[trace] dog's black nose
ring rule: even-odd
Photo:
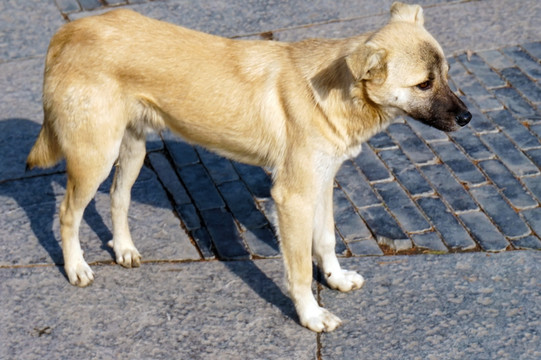
[[[464,126],[468,124],[470,121],[472,117],[471,113],[468,111],[466,111],[460,114],[455,117],[457,122],[460,126]]]

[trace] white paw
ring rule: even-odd
[[[311,330],[317,332],[328,332],[332,331],[340,325],[341,325],[341,320],[330,312],[324,308],[318,306],[318,307],[307,313],[303,315],[299,314],[301,324]]]
[[[341,269],[340,271],[332,273],[325,274],[327,282],[331,288],[336,289],[343,292],[347,292],[353,290],[358,289],[362,287],[364,283],[364,279],[361,275],[354,271],[352,271]]]
[[[113,240],[108,242],[108,246],[112,247],[114,250],[116,258],[116,262],[126,268],[139,267],[141,263],[141,256],[136,248],[132,245],[116,246]]]
[[[82,258],[73,264],[65,263],[65,269],[66,273],[71,284],[81,287],[85,287],[89,285],[93,282],[94,278],[93,272],[88,264]]]

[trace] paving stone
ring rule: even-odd
[[[494,186],[487,185],[471,189],[470,192],[481,207],[500,229],[505,236],[516,238],[525,236],[531,233],[529,229],[519,216],[507,203],[501,196]]]
[[[509,245],[509,243],[502,235],[485,214],[479,211],[473,211],[475,212],[470,212],[459,214],[460,218],[469,230],[483,251],[494,251],[496,252],[505,250]]]
[[[380,203],[380,201],[375,194],[368,182],[352,162],[346,161],[338,172],[336,178],[336,180],[352,202],[357,208],[375,205]]]
[[[428,142],[441,141],[448,141],[449,139],[448,135],[444,132],[433,127],[427,125],[419,121],[412,119],[408,117],[406,120],[407,124],[414,130],[417,135],[423,139]]]
[[[211,179],[205,169],[201,164],[195,164],[193,165],[188,165],[178,169],[180,175],[195,205],[200,211],[204,210],[220,208],[225,206],[225,204]]]
[[[525,126],[518,120],[514,118],[508,110],[502,110],[504,111],[488,112],[487,115],[492,121],[499,126],[501,130],[505,132],[521,149],[529,149],[541,146],[540,140],[531,133],[526,126]]]
[[[200,218],[195,207],[192,203],[187,204],[183,204],[177,205],[176,204],[175,209],[178,213],[184,225],[188,231],[191,231],[199,228],[202,226]]]
[[[378,244],[374,239],[368,239],[366,240],[355,241],[347,243],[352,254],[356,256],[379,256],[384,255]]]
[[[451,212],[439,198],[430,197],[416,199],[418,203],[433,224],[435,229],[440,233],[446,245],[452,250],[469,250],[475,248],[476,244],[468,233]]]
[[[528,54],[534,57],[537,61],[541,61],[541,42],[529,42],[531,43],[522,44],[521,47],[526,50]]]
[[[541,69],[538,62],[533,59],[526,53],[522,51],[519,47],[515,46],[507,47],[502,49],[503,53],[512,59],[518,66],[521,70],[525,72],[528,76],[537,81],[541,80]]]
[[[439,142],[431,144],[431,146],[435,151],[443,162],[448,166],[461,182],[466,183],[469,185],[474,185],[486,182],[486,178],[480,171],[457,147],[454,143],[448,142]]]
[[[221,184],[218,188],[235,218],[239,221],[242,226],[252,230],[266,226],[268,222],[264,215],[260,212],[255,203],[255,201],[251,194],[246,187],[241,181],[234,181]]]
[[[479,55],[475,54],[468,56],[467,54],[463,54],[457,57],[470,72],[474,73],[477,78],[488,88],[495,88],[502,87],[506,85],[505,81],[503,81],[501,77],[488,66]]]
[[[476,134],[498,131],[497,130],[494,123],[489,120],[485,114],[480,111],[478,107],[465,98],[462,98],[463,101],[472,115],[472,120],[468,126],[472,128]]]
[[[334,200],[334,210],[335,224],[340,234],[347,243],[357,240],[368,239],[372,237],[372,234],[364,222],[360,217],[349,200],[341,189],[335,189],[333,194]]]
[[[179,137],[167,130],[161,133],[166,148],[174,162],[177,167],[195,164],[201,162],[194,148],[190,145],[179,138]]]
[[[176,205],[186,204],[190,204],[191,200],[176,173],[166,157],[162,153],[154,152],[147,155],[151,164],[161,182],[172,197]]]
[[[62,13],[69,13],[78,11],[82,10],[77,0],[55,0],[55,2]]]
[[[244,182],[245,182],[251,192],[258,198],[268,198],[271,196],[270,193],[272,182],[270,178],[267,174],[262,168],[250,165],[233,162],[235,168]]]
[[[455,63],[451,62],[451,68],[449,74],[452,80],[460,90],[460,92],[467,95],[474,100],[481,109],[486,110],[499,109],[503,107],[486,88],[481,83],[474,75],[470,73],[462,66],[460,62]]]
[[[512,244],[514,248],[518,249],[527,250],[541,250],[541,240],[537,237],[532,235],[519,239],[511,240],[511,244]]]
[[[537,199],[541,204],[541,176],[536,176],[534,177],[526,177],[522,179],[528,189]]]
[[[93,10],[98,8],[102,6],[102,3],[98,0],[78,0],[84,11],[85,10]]]
[[[522,211],[521,213],[524,217],[532,229],[537,235],[539,237],[541,237],[541,207],[537,207],[537,208],[530,209]]]
[[[212,178],[215,183],[219,185],[225,182],[234,181],[240,179],[230,160],[215,154],[200,147],[197,147],[196,149],[202,162]]]
[[[380,132],[378,133],[368,140],[368,142],[370,146],[377,150],[389,149],[393,149],[397,148],[397,146],[386,132]]]
[[[409,238],[405,239],[393,239],[385,237],[378,237],[377,240],[378,244],[387,247],[396,252],[406,251],[412,249],[413,245],[412,241]]]
[[[374,360],[409,359],[493,359],[512,358],[537,359],[541,353],[538,331],[539,325],[539,290],[541,271],[538,264],[541,259],[541,253],[532,251],[514,251],[490,255],[479,253],[343,259],[344,266],[359,271],[366,280],[362,290],[350,293],[341,293],[324,288],[320,294],[321,302],[328,305],[331,311],[343,319],[344,323],[339,331],[325,333],[320,336],[321,348],[321,359],[363,359]]]
[[[376,237],[379,244],[381,239],[386,239],[390,241],[397,240],[404,240],[408,238],[396,221],[387,211],[382,205],[378,205],[374,206],[366,207],[359,209],[360,214],[371,230],[371,231]]]
[[[435,155],[427,146],[411,129],[407,124],[396,123],[388,127],[388,132],[393,139],[398,142],[405,154],[416,164],[425,164],[435,160]]]
[[[413,242],[415,245],[415,247],[421,249],[425,251],[439,253],[447,253],[448,249],[447,248],[440,237],[436,232],[430,231],[432,232],[428,232],[420,234],[413,234],[412,237]]]
[[[541,168],[541,148],[537,149],[534,149],[526,151],[526,153],[531,160],[540,168]]]
[[[505,106],[508,109],[519,118],[527,119],[533,121],[540,120],[541,116],[514,88],[507,87],[494,90],[496,96]]]
[[[147,152],[162,151],[164,150],[164,144],[160,134],[154,131],[151,132],[146,135],[146,148]]]
[[[231,214],[222,208],[201,211],[201,215],[210,235],[219,258],[224,260],[241,259],[245,259],[249,258],[249,253],[245,247],[241,238],[239,231]]]
[[[515,65],[509,58],[502,54],[502,52],[498,50],[487,50],[481,51],[476,53],[481,57],[482,57],[487,64],[494,69],[499,70],[515,66]]]
[[[505,68],[501,72],[505,79],[524,96],[532,102],[537,103],[541,102],[541,88],[538,84],[534,82],[517,68]]]
[[[515,208],[522,209],[537,206],[537,203],[532,196],[528,193],[524,187],[506,167],[498,160],[489,160],[478,163],[479,165],[488,176],[498,187],[509,201]]]
[[[210,260],[215,259],[215,255],[213,249],[213,243],[211,237],[206,228],[202,227],[196,229],[191,233],[193,238],[199,249],[202,255],[205,260]]]
[[[483,134],[481,138],[512,172],[521,177],[527,175],[539,174],[539,168],[532,163],[503,133],[491,133],[489,134]]]
[[[125,269],[119,266],[95,266],[96,280],[90,288],[82,289],[71,286],[57,267],[0,269],[0,293],[11,295],[2,299],[3,308],[11,311],[0,311],[0,320],[4,325],[0,331],[0,353],[3,358],[45,359],[59,356],[72,359],[90,357],[98,358],[169,359],[176,357],[184,359],[207,358],[282,358],[311,359],[316,352],[316,334],[299,326],[292,304],[283,285],[283,265],[280,259],[266,261],[186,263],[174,264],[143,264],[139,269]],[[39,288],[39,296],[30,295],[35,293]]]
[[[454,211],[465,211],[477,209],[477,206],[466,191],[463,186],[458,183],[444,165],[440,164],[430,165],[422,167],[422,171],[432,184],[436,190],[451,207]]]
[[[380,151],[379,155],[385,162],[392,171],[394,175],[399,181],[409,192],[412,196],[430,194],[434,192],[434,191],[427,181],[420,173],[415,166],[399,148],[395,149]]]
[[[351,254],[350,253],[343,238],[336,228],[335,229],[335,253],[339,256],[348,256]]]
[[[387,182],[383,183],[378,183],[374,185],[379,194],[382,198],[385,204],[398,221],[403,229],[407,232],[420,232],[430,229],[430,225],[411,199],[396,182]]]
[[[530,125],[530,131],[531,131],[535,134],[540,138],[541,138],[541,124],[538,124],[534,125]]]
[[[361,153],[353,160],[357,165],[361,169],[368,180],[372,182],[377,181],[388,180],[392,178],[390,173],[383,163],[373,151],[367,144],[363,144]]]
[[[280,251],[278,243],[275,234],[269,226],[259,228],[249,229],[242,234],[242,236],[246,242],[253,255],[266,258],[273,257],[277,257],[280,255]]]
[[[471,158],[478,161],[483,160],[494,158],[494,154],[481,142],[478,136],[474,134],[472,130],[468,127],[465,127],[460,130],[456,132],[450,133],[450,135],[454,141],[462,147],[467,155]]]

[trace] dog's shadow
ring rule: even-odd
[[[53,262],[60,273],[67,278],[63,268],[63,259],[56,216],[66,185],[65,166],[63,162],[50,169],[38,169],[26,171],[25,166],[26,158],[39,132],[41,125],[32,120],[13,118],[0,120],[0,153],[4,154],[0,168],[0,195],[3,199],[3,206],[8,212],[17,213],[21,209],[25,214],[19,214],[19,223],[28,221],[30,229],[40,245],[48,253],[49,260],[45,255],[29,258],[21,259],[22,254],[5,254],[6,258],[0,259],[0,263],[11,264],[20,264],[22,260],[32,264]],[[298,321],[292,302],[275,283],[251,259],[240,262],[225,262],[228,269],[240,278],[257,294],[263,299],[277,307],[283,315]],[[101,241],[101,248],[107,251],[113,261],[114,253],[107,244],[112,238],[112,233],[97,209],[95,200],[92,200],[85,210],[83,220]],[[152,203],[152,196],[139,196],[134,191],[132,201],[141,202],[154,206],[163,206],[160,202]],[[106,192],[111,180],[111,176],[100,187],[100,192]],[[13,234],[5,234],[0,238],[7,239]],[[0,231],[7,231],[5,225]],[[7,229],[13,228],[8,223]],[[32,247],[28,242],[25,247]],[[6,222],[14,221],[4,218]],[[29,238],[27,233],[23,238]]]

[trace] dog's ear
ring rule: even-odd
[[[400,21],[412,22],[418,25],[423,26],[424,22],[423,10],[420,5],[410,5],[398,2],[394,2],[391,7],[391,22]]]
[[[347,64],[349,69],[356,81],[365,80],[385,80],[385,75],[386,67],[385,65],[386,51],[382,49],[377,49],[367,44],[363,44],[345,58]]]

